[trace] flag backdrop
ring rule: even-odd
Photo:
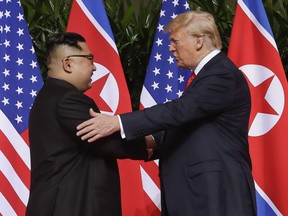
[[[14,1],[0,1],[0,215],[7,216],[20,216],[24,215],[29,196],[30,178],[30,152],[28,140],[28,118],[31,106],[34,100],[36,95],[43,84],[35,53],[24,16],[20,1],[12,0]]]
[[[130,97],[117,48],[115,43],[114,38],[102,0],[74,0],[70,14],[67,29],[67,31],[76,32],[84,36],[89,47],[94,56],[94,64],[96,64],[96,71],[92,77],[93,83],[91,89],[87,91],[87,95],[94,99],[102,113],[105,113],[111,115],[132,111]],[[121,184],[122,208],[123,216],[144,216],[146,215],[140,172],[139,161],[125,160],[118,160]]]
[[[288,174],[287,170],[288,158],[288,135],[287,131],[288,115],[288,87],[283,67],[271,29],[261,0],[238,0],[234,20],[228,55],[244,73],[248,81],[251,93],[252,101],[252,106],[249,129],[249,136],[250,150],[253,167],[253,174],[255,179],[257,194],[258,216],[288,215]],[[245,26],[245,33],[243,33],[243,26]]]
[[[186,82],[190,76],[191,70],[179,69],[173,55],[169,50],[169,34],[164,32],[165,26],[174,18],[179,14],[189,10],[189,3],[185,0],[176,1],[168,0],[167,1],[163,1],[158,25],[156,31],[153,45],[148,67],[144,83],[141,94],[140,103],[140,109],[146,108],[158,104],[164,103],[177,98],[181,96],[184,90]],[[153,215],[153,216],[160,215],[161,208],[160,203],[160,185],[158,175],[158,160],[146,163],[141,161],[141,176],[145,193],[145,199],[148,216]]]

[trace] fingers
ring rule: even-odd
[[[97,134],[91,138],[87,140],[89,143],[93,142],[103,137],[104,136],[99,135],[101,134]]]
[[[96,112],[91,108],[90,107],[89,112],[90,116],[93,117],[97,117],[98,114],[100,114]]]
[[[77,130],[80,130],[86,127],[89,127],[91,124],[92,126],[95,120],[93,119],[96,118],[95,116],[94,118],[92,118],[83,122],[77,126]]]
[[[96,135],[96,132],[94,132],[94,129],[92,124],[85,126],[84,124],[83,127],[79,125],[79,128],[77,127],[78,132],[76,134],[77,136],[81,136],[85,134],[87,134],[87,135],[91,133],[95,133]]]

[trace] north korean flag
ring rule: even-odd
[[[288,87],[286,78],[280,56],[261,0],[238,0],[237,3],[228,55],[242,71],[246,77],[251,90],[252,105],[249,128],[249,137],[250,151],[253,167],[253,173],[256,184],[258,215],[288,215],[288,207],[287,203],[288,197],[288,174],[287,170],[288,158],[288,135],[287,131],[288,115]]]
[[[67,31],[80,33],[86,40],[86,42],[94,56],[94,63],[96,66],[96,72],[94,72],[92,79],[93,81],[92,88],[86,92],[87,95],[94,99],[102,113],[113,115],[122,113],[132,111],[130,96],[126,82],[122,66],[114,38],[108,19],[102,0],[74,0],[72,6],[67,27]],[[118,160],[119,169],[120,173],[121,187],[122,215],[127,216],[135,216],[133,215],[145,216],[146,214],[144,202],[144,192],[142,186],[139,161],[134,161],[126,159],[128,160]]]

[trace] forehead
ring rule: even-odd
[[[175,29],[171,30],[169,38],[171,40],[179,40],[184,38],[187,37],[187,33],[186,33],[185,29],[180,27],[180,28]]]
[[[90,50],[88,46],[85,42],[80,42],[78,43],[80,47],[81,47],[83,52],[90,52]]]

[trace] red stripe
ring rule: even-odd
[[[23,182],[28,189],[30,186],[30,170],[19,156],[3,132],[1,130],[0,132],[0,138],[1,142],[0,149],[9,161],[15,171],[19,177]]]
[[[150,177],[153,181],[158,187],[159,188],[160,188],[159,171],[159,169],[156,163],[152,161],[148,162],[145,162],[141,161],[139,162],[142,167]]]
[[[146,210],[144,204],[145,204],[143,195],[144,195],[141,179],[140,172],[139,161],[125,160],[118,160],[121,182],[122,204],[122,208],[123,216],[147,216]],[[136,207],[138,208],[133,208]]]
[[[16,214],[20,216],[25,214],[26,207],[20,199],[11,185],[1,171],[0,172],[0,182],[1,188],[0,186],[0,191],[6,199],[10,204],[16,213]]]
[[[158,208],[151,200],[147,194],[146,195],[145,193],[144,198],[146,205],[147,215],[152,216],[160,216],[161,214],[160,210]]]

